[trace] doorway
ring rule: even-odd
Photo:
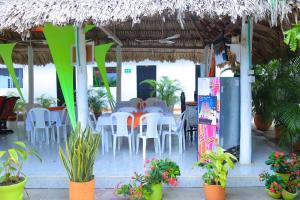
[[[146,66],[137,66],[137,97],[142,99],[145,100],[150,97],[151,97],[150,94],[152,92],[152,88],[148,85],[150,84],[139,84],[143,81],[148,79],[152,80],[156,80],[156,66],[154,65],[148,65]],[[156,95],[157,94],[154,94],[154,98]]]

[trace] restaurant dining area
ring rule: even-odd
[[[225,187],[236,188],[242,187],[260,189],[264,186],[267,196],[274,188],[269,179],[275,179],[288,189],[283,183],[300,177],[300,164],[298,155],[300,150],[300,88],[300,61],[299,52],[295,51],[300,44],[300,36],[293,38],[296,34],[300,34],[300,26],[292,26],[291,32],[286,31],[294,13],[298,14],[299,5],[290,1],[269,1],[265,0],[241,1],[166,0],[116,1],[90,0],[81,1],[61,0],[38,1],[30,0],[0,1],[0,200],[14,200],[1,196],[3,186],[20,184],[19,199],[23,199],[24,190],[57,189],[65,192],[68,187],[70,200],[94,200],[95,189],[108,190],[118,199],[123,198],[138,200],[162,200],[165,191],[172,193],[171,187],[186,188],[203,188],[205,196],[207,187],[218,186],[225,200]],[[283,170],[277,168],[277,162],[282,156]],[[282,175],[288,172],[289,176],[285,181]],[[218,200],[206,196],[207,200]],[[154,197],[157,189],[159,198]],[[88,191],[83,189],[87,185]]]

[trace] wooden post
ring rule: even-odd
[[[34,101],[34,74],[33,57],[33,50],[31,45],[29,46],[28,47],[28,103],[29,105],[33,105]]]
[[[240,132],[240,164],[251,164],[252,148],[252,133],[251,126],[252,108],[251,81],[249,75],[249,71],[251,67],[252,43],[253,25],[253,21],[249,16],[248,20],[245,16],[242,19],[241,43],[241,52],[240,75]]]
[[[86,56],[85,37],[85,33],[82,27],[80,26],[81,27],[76,27],[75,35],[76,39],[76,50],[77,64],[76,68],[77,86],[77,91],[76,96],[77,94],[76,100],[77,106],[78,122],[80,122],[83,129],[87,127],[88,121],[89,110],[88,107],[87,86],[87,75]]]
[[[117,88],[117,92],[116,96],[117,102],[120,102],[122,100],[121,95],[121,90],[122,92],[121,88],[122,88],[121,82],[122,66],[122,50],[120,45],[118,45],[116,49],[116,53],[117,67],[116,71],[117,73],[117,80],[116,84]]]

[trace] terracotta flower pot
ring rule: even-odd
[[[74,182],[70,181],[69,184],[69,200],[94,200],[95,181],[94,179],[88,182],[84,182],[80,183],[81,182]]]
[[[281,197],[281,193],[274,193],[269,190],[270,189],[265,188],[266,193],[272,198],[275,199],[280,199]]]
[[[285,190],[282,191],[282,196],[284,200],[292,200],[296,199],[296,198],[298,194],[299,193],[291,193]]]
[[[254,121],[255,125],[258,130],[265,131],[269,130],[270,126],[271,128],[272,122],[273,121],[269,122],[265,121],[262,116],[262,115],[256,113],[254,117]]]
[[[219,185],[209,185],[205,183],[204,185],[205,199],[208,200],[225,200],[225,188],[224,188]]]

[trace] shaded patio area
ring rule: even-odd
[[[124,142],[120,151],[118,151],[114,159],[112,149],[103,156],[100,147],[97,157],[94,168],[96,179],[96,188],[114,188],[120,182],[127,182],[134,172],[143,173],[144,169],[144,163],[141,150],[137,156],[135,153],[129,156],[128,145]],[[33,145],[27,142],[30,146],[35,148],[39,152],[43,159],[42,163],[32,157],[26,166],[24,166],[24,171],[30,179],[26,188],[68,188],[68,182],[67,175],[60,160],[58,152],[60,144],[54,143],[46,144],[45,142],[37,143]],[[228,183],[228,187],[240,187],[259,186],[263,185],[258,181],[258,175],[264,170],[269,171],[268,167],[264,162],[269,154],[278,148],[271,143],[261,134],[254,130],[252,131],[253,149],[253,161],[251,165],[241,165],[237,163],[235,169],[229,172]],[[172,141],[172,154],[169,155],[167,147],[160,158],[170,158],[179,164],[181,171],[180,183],[179,187],[202,187],[202,171],[198,168],[193,169],[193,164],[197,159],[197,152],[195,144],[186,142],[186,151],[179,155],[178,146],[178,140]],[[5,149],[11,146],[14,141],[20,140],[27,141],[23,122],[13,122],[8,125],[16,132],[14,134],[0,135],[0,146]],[[158,154],[155,154],[154,145],[150,142],[147,149],[147,158],[159,158]],[[64,145],[62,138],[60,145]]]

